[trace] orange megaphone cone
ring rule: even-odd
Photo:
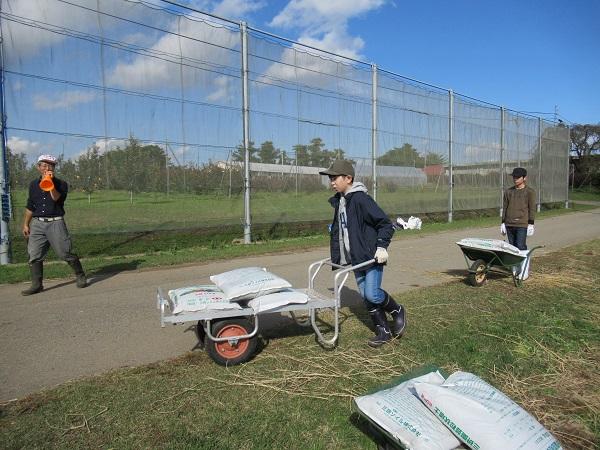
[[[44,191],[50,191],[54,188],[54,184],[50,175],[45,175],[47,176],[44,176],[39,184],[40,188]]]

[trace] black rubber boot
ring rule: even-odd
[[[88,285],[86,276],[83,269],[79,259],[77,258],[68,262],[74,272],[76,276],[76,286],[79,288],[84,288]]]
[[[377,305],[374,309],[370,310],[369,313],[374,324],[377,334],[373,337],[369,339],[368,344],[371,347],[377,348],[388,342],[392,339],[392,335],[385,315],[385,312]]]
[[[43,277],[43,261],[38,261],[31,264],[30,265],[31,280],[32,280],[30,289],[25,290],[21,291],[22,296],[27,296],[39,293],[43,291],[43,287],[42,283]]]
[[[393,298],[386,292],[386,298],[382,305],[383,310],[388,313],[392,316],[393,322],[391,330],[394,336],[399,337],[403,334],[406,327],[406,321],[405,308],[401,305],[397,304]]]

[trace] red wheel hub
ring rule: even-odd
[[[243,354],[248,349],[249,345],[248,339],[235,339],[236,336],[240,336],[248,334],[247,330],[243,327],[238,325],[229,325],[220,330],[217,336],[219,338],[233,338],[229,341],[217,342],[215,345],[217,351],[223,358],[230,359],[236,358]]]

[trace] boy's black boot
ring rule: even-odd
[[[377,348],[388,342],[392,339],[392,335],[386,318],[385,312],[377,305],[375,308],[370,310],[369,313],[374,324],[377,334],[373,337],[369,339],[368,344],[371,347]]]
[[[391,330],[394,336],[399,337],[403,335],[406,325],[406,321],[405,308],[401,305],[397,304],[393,298],[386,292],[386,297],[382,305],[383,310],[388,313],[392,316],[393,322]]]
[[[43,291],[43,287],[42,283],[43,277],[43,261],[37,261],[30,264],[31,282],[31,288],[21,291],[22,296],[26,296],[36,294]]]
[[[76,286],[79,288],[84,288],[88,285],[86,276],[82,267],[80,260],[76,257],[74,260],[68,261],[68,265],[69,264],[73,270],[76,276]]]

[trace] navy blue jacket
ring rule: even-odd
[[[350,248],[350,257],[353,266],[374,258],[377,247],[388,248],[394,232],[391,221],[384,212],[366,192],[352,192],[345,195],[346,203],[347,226]],[[328,200],[335,210],[331,233],[330,248],[332,263],[340,264],[340,257],[338,211],[341,194],[337,193]]]

